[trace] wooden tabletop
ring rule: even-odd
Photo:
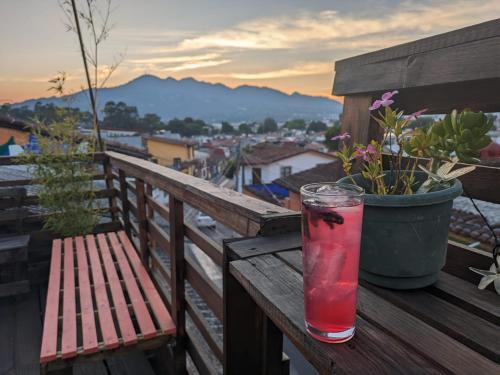
[[[233,242],[227,245],[230,255],[229,272],[251,297],[267,317],[285,334],[320,373],[360,373],[373,374],[377,373],[432,374],[443,373],[466,374],[500,374],[500,297],[491,291],[479,291],[475,285],[442,271],[438,283],[425,289],[413,291],[396,291],[377,287],[361,281],[358,291],[356,334],[349,342],[341,344],[325,344],[314,339],[307,334],[304,324],[304,303],[302,277],[301,244],[300,236],[296,233],[269,237],[259,237]]]

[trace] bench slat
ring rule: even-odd
[[[77,342],[76,317],[75,283],[75,274],[73,246],[73,238],[64,238],[64,279],[63,302],[62,342],[61,347],[61,358],[70,358],[76,356]]]
[[[150,315],[136,281],[127,259],[124,253],[121,245],[115,233],[112,232],[108,234],[112,248],[119,265],[129,296],[131,300],[134,311],[143,336],[146,338],[151,338],[156,336],[156,329]]]
[[[121,334],[125,346],[133,344],[137,342],[137,337],[129,312],[125,298],[123,293],[122,286],[116,271],[105,235],[103,234],[98,234],[97,237],[99,246],[103,260],[105,270],[109,284]]]
[[[82,331],[83,349],[84,354],[94,353],[98,351],[98,345],[96,331],[96,327],[92,297],[89,276],[89,269],[84,240],[85,239],[81,236],[75,238],[78,269],[78,281],[80,302],[81,318]]]
[[[94,290],[98,311],[99,321],[105,348],[110,349],[118,347],[119,343],[112,316],[108,299],[105,282],[101,265],[95,242],[94,235],[87,235],[86,238],[94,284]]]
[[[40,359],[40,363],[46,363],[56,359],[57,348],[58,328],[59,293],[60,288],[61,268],[61,249],[62,241],[59,239],[54,239],[52,246],[52,251],[48,289],[43,329],[42,341]]]
[[[175,326],[172,319],[165,306],[148,273],[141,261],[129,238],[124,231],[119,231],[118,235],[138,278],[141,285],[160,326],[162,333],[167,334],[171,334],[175,333]]]

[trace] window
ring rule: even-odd
[[[281,177],[285,177],[291,175],[292,173],[292,167],[290,166],[282,166],[281,168],[280,175]]]
[[[261,168],[252,168],[252,184],[256,185],[261,184],[262,173]]]

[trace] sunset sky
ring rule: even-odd
[[[124,60],[107,85],[118,85],[144,73],[154,74],[162,78],[169,76],[180,78],[191,76],[197,79],[212,82],[220,82],[232,87],[244,84],[272,87],[289,93],[296,91],[307,94],[330,96],[333,81],[334,61],[348,57],[500,17],[500,0],[434,0],[412,1],[377,0],[354,1],[338,0],[144,0],[114,0],[115,10],[112,16],[114,27],[102,50],[104,63],[111,63],[114,56],[125,53]],[[64,18],[56,0],[1,0],[0,5],[0,36],[0,102],[14,102],[29,98],[47,96],[48,80],[61,71],[68,72],[68,90],[77,91],[84,82],[77,42],[74,35],[65,31]]]

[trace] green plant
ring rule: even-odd
[[[493,128],[493,121],[483,113],[466,110],[460,113],[455,110],[450,114],[446,115],[444,119],[433,123],[425,128],[411,129],[411,123],[427,110],[421,110],[410,115],[405,116],[403,111],[394,110],[389,106],[394,102],[391,98],[399,92],[393,91],[384,94],[380,100],[376,100],[369,110],[379,110],[378,116],[371,116],[384,129],[384,143],[390,143],[389,167],[392,179],[386,179],[382,161],[382,145],[376,141],[372,141],[367,145],[356,144],[352,147],[344,143],[336,155],[342,160],[345,173],[349,176],[355,159],[361,160],[361,175],[372,184],[370,193],[381,195],[392,194],[413,194],[417,188],[415,181],[415,171],[417,166],[428,174],[428,179],[418,188],[417,193],[424,193],[443,188],[456,178],[475,169],[473,165],[452,171],[458,161],[468,163],[479,162],[477,158],[481,149],[488,145],[492,141],[486,133]],[[416,158],[411,165],[404,165],[404,152]],[[332,137],[330,141],[343,141],[350,136],[346,133]],[[429,158],[427,167],[419,166],[419,158]]]
[[[47,126],[39,124],[36,131],[40,150],[38,154],[26,152],[21,158],[24,163],[30,163],[30,172],[33,178],[40,186],[38,193],[40,206],[45,210],[44,227],[57,235],[66,236],[82,235],[91,232],[100,219],[100,212],[96,205],[93,178],[94,170],[93,163],[93,142],[82,141],[82,136],[76,131],[74,118],[68,116],[61,122]],[[42,136],[42,132],[49,135]]]

